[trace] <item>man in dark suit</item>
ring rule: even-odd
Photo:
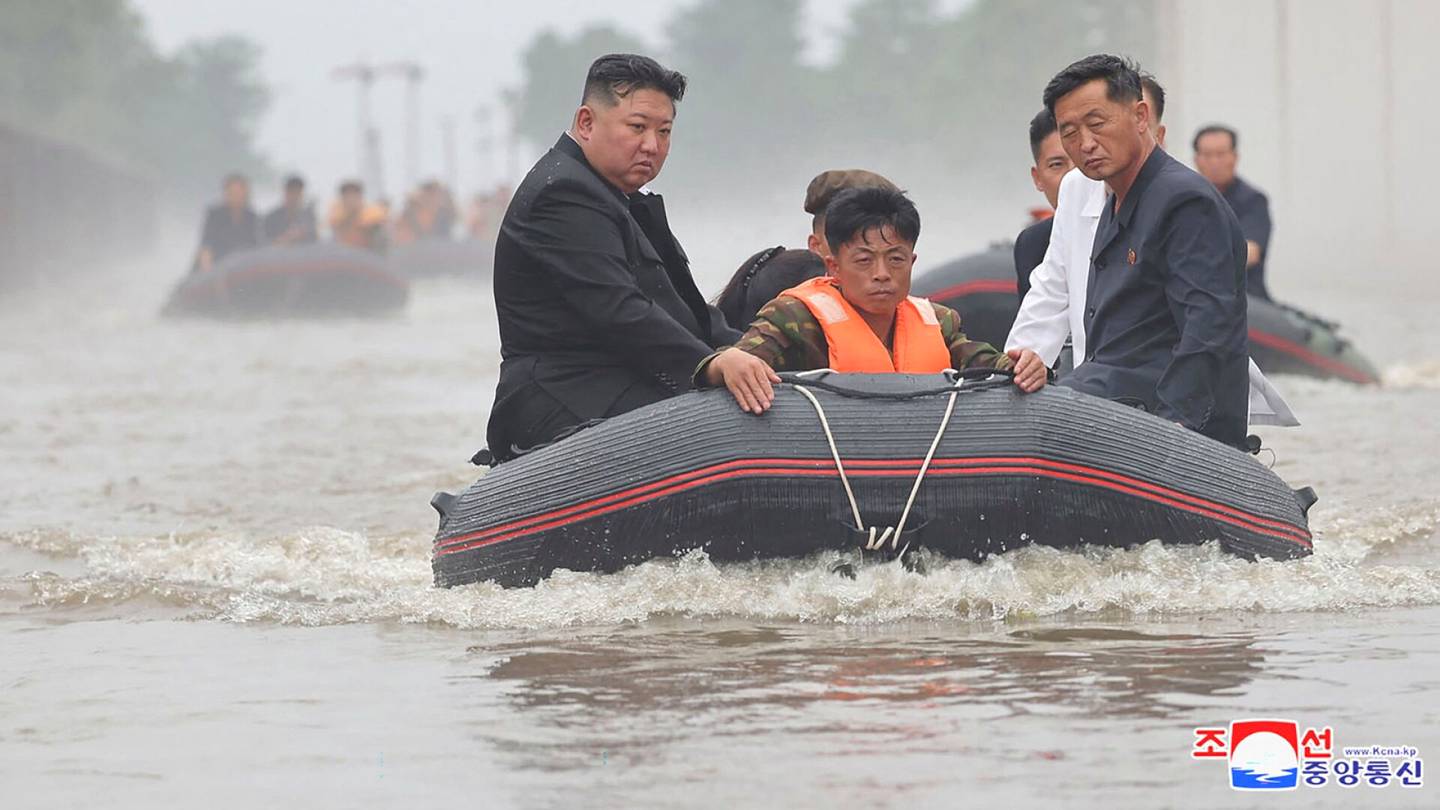
[[[223,198],[221,203],[207,209],[199,245],[191,267],[191,272],[209,272],[220,260],[233,253],[260,247],[260,225],[258,216],[250,205],[249,181],[241,174],[229,174],[222,181]]]
[[[715,349],[740,337],[703,298],[690,273],[687,256],[670,230],[661,197],[640,190],[659,174],[667,155],[676,106],[686,88],[686,78],[641,55],[613,54],[596,59],[587,75],[582,102],[569,129],[532,169],[515,192],[496,241],[494,284],[503,360],[488,429],[489,451],[500,462],[562,437],[590,421],[617,415],[689,390],[696,366]]]
[[[1244,445],[1247,420],[1248,373],[1245,244],[1237,218],[1212,184],[1165,153],[1151,136],[1152,113],[1142,96],[1141,77],[1133,65],[1115,56],[1095,55],[1062,69],[1044,90],[1045,105],[1054,113],[1065,151],[1088,178],[1104,181],[1111,190],[1101,214],[1092,251],[1084,317],[1087,339],[1086,358],[1060,383],[1088,393],[1132,404],[1234,447]]]
[[[1221,125],[1209,125],[1199,130],[1192,141],[1197,171],[1219,189],[1222,195],[1236,213],[1247,245],[1248,294],[1272,301],[1266,281],[1265,271],[1272,231],[1272,224],[1266,195],[1236,174],[1238,158],[1238,134],[1234,129]]]
[[[1061,145],[1053,114],[1047,109],[1042,109],[1029,123],[1029,138],[1034,164],[1030,171],[1035,188],[1043,194],[1051,209],[1057,208],[1060,184],[1065,175],[1073,168],[1073,164]],[[1013,252],[1016,269],[1019,299],[1023,300],[1030,288],[1030,274],[1043,259],[1049,244],[1054,222],[1053,217],[1046,216],[1022,230],[1016,237]]]

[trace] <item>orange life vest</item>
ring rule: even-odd
[[[951,366],[951,357],[932,304],[926,299],[910,296],[897,308],[894,332],[894,355],[889,351],[859,313],[842,295],[833,277],[823,276],[811,279],[782,293],[802,301],[821,326],[828,345],[829,367],[838,372],[881,373],[885,372],[928,373],[943,371]]]

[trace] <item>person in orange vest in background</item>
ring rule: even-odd
[[[383,205],[365,203],[363,187],[358,181],[344,181],[339,187],[339,197],[330,209],[329,222],[334,242],[354,247],[381,252],[385,250],[388,213]]]
[[[431,180],[423,184],[414,192],[408,196],[404,207],[393,228],[393,240],[395,244],[406,244],[425,239],[451,240],[455,220],[454,202],[448,190],[437,181]]]
[[[948,369],[983,367],[1014,370],[1014,382],[1024,393],[1039,390],[1047,381],[1047,369],[1033,350],[1015,350],[1008,355],[983,342],[969,340],[961,330],[960,317],[953,309],[908,295],[921,221],[914,205],[901,191],[879,187],[853,188],[837,194],[825,210],[825,237],[831,252],[824,258],[828,273],[785,291],[763,308],[739,342],[704,359],[697,368],[695,382],[728,389],[742,409],[760,415],[772,405],[776,371],[798,371],[829,368],[839,372],[935,373]]]

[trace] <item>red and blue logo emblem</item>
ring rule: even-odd
[[[1235,721],[1230,726],[1230,750],[1229,761],[1232,787],[1239,790],[1289,790],[1298,787],[1300,766],[1299,728],[1297,722],[1267,719]]]

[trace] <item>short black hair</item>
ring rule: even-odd
[[[1108,99],[1115,102],[1138,101],[1143,98],[1140,72],[1133,61],[1109,54],[1096,54],[1079,60],[1066,67],[1054,76],[1044,89],[1043,100],[1045,106],[1053,116],[1057,100],[1086,84],[1097,79],[1106,81]]]
[[[1029,140],[1033,158],[1038,161],[1040,154],[1040,147],[1044,140],[1057,130],[1057,124],[1052,111],[1048,109],[1043,109],[1031,119],[1029,126]]]
[[[581,104],[597,101],[612,107],[635,90],[652,89],[665,93],[675,104],[683,98],[687,85],[687,78],[681,73],[665,68],[652,58],[636,54],[607,54],[596,59],[588,69]]]
[[[1199,129],[1192,140],[1192,150],[1198,151],[1198,145],[1200,138],[1208,134],[1219,133],[1226,133],[1230,138],[1232,151],[1238,151],[1238,134],[1233,128],[1219,124],[1210,124]]]
[[[825,238],[832,252],[838,253],[843,244],[874,229],[891,226],[904,242],[917,243],[920,230],[920,219],[916,207],[903,191],[877,187],[858,187],[841,191],[832,199],[825,210]]]
[[[363,193],[363,186],[358,180],[346,180],[339,185],[338,190],[341,195],[353,191],[359,193]]]
[[[287,191],[292,189],[303,190],[305,186],[305,181],[299,174],[291,174],[285,178],[283,186]]]
[[[1147,93],[1154,100],[1153,119],[1157,124],[1163,119],[1166,100],[1165,90],[1154,76],[1148,73],[1141,73],[1142,90]]]

